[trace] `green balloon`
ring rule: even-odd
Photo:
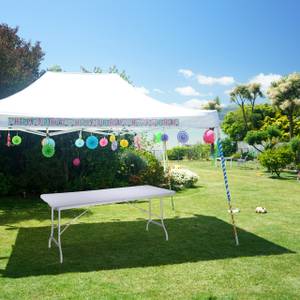
[[[22,141],[22,138],[19,136],[17,135],[12,138],[12,143],[15,145],[20,145]]]
[[[158,133],[155,133],[154,137],[154,141],[157,143],[161,142],[161,138],[162,134],[161,132],[156,132]]]
[[[50,158],[54,156],[55,152],[55,148],[51,145],[49,144],[45,144],[42,148],[42,153],[46,158]]]

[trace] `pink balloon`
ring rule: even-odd
[[[107,138],[104,137],[100,139],[99,143],[101,147],[105,147],[108,143],[108,142]]]
[[[80,164],[81,163],[79,158],[75,158],[74,160],[73,158],[73,165],[76,167],[78,167]]]
[[[208,129],[208,130],[205,131],[203,137],[204,142],[208,144],[213,144],[215,140],[215,135],[213,130]]]

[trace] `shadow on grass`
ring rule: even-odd
[[[58,249],[54,244],[50,250],[47,245],[50,227],[19,228],[18,235],[6,268],[3,272],[3,276],[16,278],[21,277],[54,274],[59,274],[67,272],[85,272],[103,270],[155,266],[240,257],[266,255],[278,255],[293,252],[244,230],[239,229],[240,246],[236,247],[233,238],[231,225],[215,217],[202,215],[190,218],[174,219],[167,219],[165,223],[169,232],[170,240],[165,242],[162,229],[154,225],[150,225],[149,233],[145,231],[145,221],[94,223],[79,224],[71,226],[64,234],[62,238],[62,244],[64,256],[64,264],[59,264]]]

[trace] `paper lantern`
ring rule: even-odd
[[[91,149],[92,150],[97,148],[98,144],[98,138],[95,136],[92,135],[88,137],[86,141],[86,144],[87,148]]]
[[[111,147],[112,151],[116,151],[118,147],[118,145],[117,141],[113,141],[111,145]]]
[[[54,156],[55,152],[55,148],[51,145],[49,144],[45,144],[42,148],[42,153],[46,158],[50,158]]]
[[[111,134],[109,137],[109,140],[112,144],[115,140],[116,142],[116,138],[114,134]]]
[[[76,167],[80,166],[81,161],[80,160],[78,157],[76,158],[74,158],[72,162],[74,164],[72,165]]]
[[[9,148],[11,145],[11,137],[9,132],[7,135],[7,140],[6,144]]]
[[[20,145],[22,141],[22,138],[19,136],[17,135],[12,138],[12,143],[15,145]]]
[[[161,135],[161,141],[163,142],[167,142],[169,138],[167,134],[166,135],[165,133]]]
[[[141,137],[137,135],[135,136],[134,137],[134,144],[136,148],[140,150],[142,148],[141,141]]]
[[[129,147],[128,146],[129,144],[127,140],[126,139],[122,139],[120,142],[120,146],[123,148]]]
[[[205,143],[210,144],[214,144],[215,140],[215,135],[213,130],[209,129],[205,131],[203,135],[203,139]]]
[[[77,140],[76,138],[75,145],[76,147],[81,148],[83,147],[85,143],[83,139],[82,138],[78,138]]]
[[[189,138],[189,136],[187,132],[185,131],[179,131],[177,135],[177,139],[179,143],[184,144],[186,144],[188,142]]]
[[[158,132],[154,134],[154,142],[157,143],[161,142],[161,138],[162,134],[161,132]]]
[[[52,146],[55,147],[55,143],[54,139],[47,137],[43,139],[42,142],[42,146],[45,146],[47,144]]]
[[[100,139],[99,143],[101,147],[105,147],[108,143],[108,142],[107,138],[104,137]]]

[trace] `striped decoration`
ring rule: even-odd
[[[231,216],[231,220],[232,222],[236,245],[239,245],[239,242],[236,228],[235,224],[234,217],[232,210],[231,201],[231,196],[229,188],[228,180],[225,162],[221,141],[218,137],[217,143],[219,154],[221,160],[221,164],[225,186],[227,197],[228,205]]]

